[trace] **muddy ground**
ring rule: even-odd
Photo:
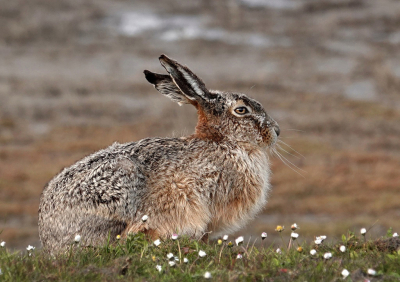
[[[260,101],[281,126],[282,154],[298,168],[292,169],[277,157],[273,158],[273,189],[264,213],[237,234],[258,236],[264,230],[272,236],[277,224],[288,226],[295,222],[302,228],[298,231],[302,239],[324,234],[333,239],[346,231],[372,227],[370,234],[380,236],[390,227],[400,232],[400,3],[395,0],[319,0],[250,0],[194,1],[172,0],[162,1],[58,0],[1,1],[0,18],[0,231],[0,240],[5,240],[10,248],[22,248],[28,244],[40,246],[37,229],[37,212],[40,194],[45,184],[60,170],[86,155],[113,143],[135,141],[148,136],[176,136],[192,133],[196,122],[196,111],[189,106],[180,107],[161,96],[144,80],[143,69],[163,72],[157,58],[162,52],[187,65],[199,75],[210,89],[231,90],[246,93]]]

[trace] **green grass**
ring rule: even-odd
[[[245,240],[243,245],[228,247],[228,241],[221,244],[214,242],[206,243],[181,236],[176,242],[170,239],[164,241],[157,248],[141,234],[98,248],[82,248],[77,244],[73,244],[67,253],[53,257],[40,250],[11,253],[5,248],[0,248],[0,281],[113,281],[117,280],[140,281],[205,281],[204,274],[209,271],[212,276],[210,281],[343,281],[341,270],[346,269],[351,273],[344,281],[363,281],[364,277],[372,281],[400,281],[400,252],[395,251],[400,243],[398,238],[371,240],[365,241],[362,236],[358,237],[351,232],[336,243],[324,243],[318,246],[311,242],[302,245],[303,250],[299,253],[297,241],[292,242],[292,248],[287,249],[288,242],[281,242],[281,254],[270,246],[253,247],[254,240]],[[171,267],[167,258],[167,253],[172,253],[181,261],[176,261],[176,265]],[[366,274],[369,268],[376,270],[377,274],[373,276]],[[323,255],[328,252],[332,252],[332,258],[327,260]],[[345,253],[338,250],[341,245],[347,246]],[[201,249],[207,256],[200,258],[198,254]],[[310,249],[315,249],[317,253],[314,257],[310,253]],[[156,269],[156,265],[162,265],[161,273]],[[238,253],[242,254],[243,258],[237,259]],[[188,259],[188,263],[183,262],[184,257]],[[263,243],[268,244],[268,237]],[[234,244],[234,238],[230,238]]]

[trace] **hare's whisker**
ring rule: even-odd
[[[300,157],[289,152],[283,148],[278,144],[276,144],[277,147],[281,150],[282,150],[288,154],[296,158],[300,159],[302,157]]]
[[[288,144],[280,139],[277,141],[282,144],[287,146],[288,147],[296,153],[305,159],[306,159],[306,157],[300,153]]]
[[[281,156],[283,158],[289,163],[296,168],[301,171],[305,173],[307,173],[306,171],[300,168],[292,162],[289,160],[287,158],[277,151]]]
[[[273,151],[283,163],[295,172],[304,178],[306,177],[298,171],[296,169],[300,170],[306,173],[307,172],[301,169],[285,158],[277,151],[274,149]],[[291,167],[294,166],[295,168]]]
[[[304,132],[305,134],[306,131],[295,129],[282,129],[282,131],[291,131]]]

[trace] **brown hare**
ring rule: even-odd
[[[80,245],[93,246],[103,244],[110,237],[112,241],[118,235],[125,236],[130,233],[144,232],[154,239],[164,238],[174,233],[200,238],[205,232],[212,231],[214,237],[237,230],[250,221],[265,205],[270,187],[270,172],[268,149],[276,143],[280,131],[277,123],[269,116],[260,103],[243,94],[208,90],[201,79],[186,67],[164,55],[159,58],[168,75],[144,71],[146,78],[162,94],[180,104],[191,104],[197,108],[198,121],[194,134],[179,138],[148,138],[135,142],[123,144],[116,143],[83,159],[63,170],[48,183],[42,192],[39,210],[39,232],[43,247],[53,253],[65,249],[73,243],[76,235],[81,235]]]

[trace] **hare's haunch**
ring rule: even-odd
[[[208,90],[202,80],[186,67],[162,54],[159,61],[169,74],[160,74],[144,71],[146,78],[162,94],[180,104],[192,104],[198,110],[198,122],[194,135],[178,138],[150,138],[131,143],[121,144],[115,143],[111,146],[95,153],[66,168],[46,185],[41,196],[39,211],[39,233],[43,247],[52,252],[62,251],[72,244],[76,235],[81,235],[80,245],[93,246],[103,244],[109,237],[112,241],[118,235],[125,236],[130,233],[143,232],[154,238],[165,237],[175,233],[198,237],[208,231],[213,231],[212,235],[216,236],[239,229],[257,214],[265,205],[270,187],[269,180],[270,171],[267,150],[276,143],[279,133],[279,126],[266,112],[260,103],[243,94]],[[148,220],[141,220],[146,215]]]

